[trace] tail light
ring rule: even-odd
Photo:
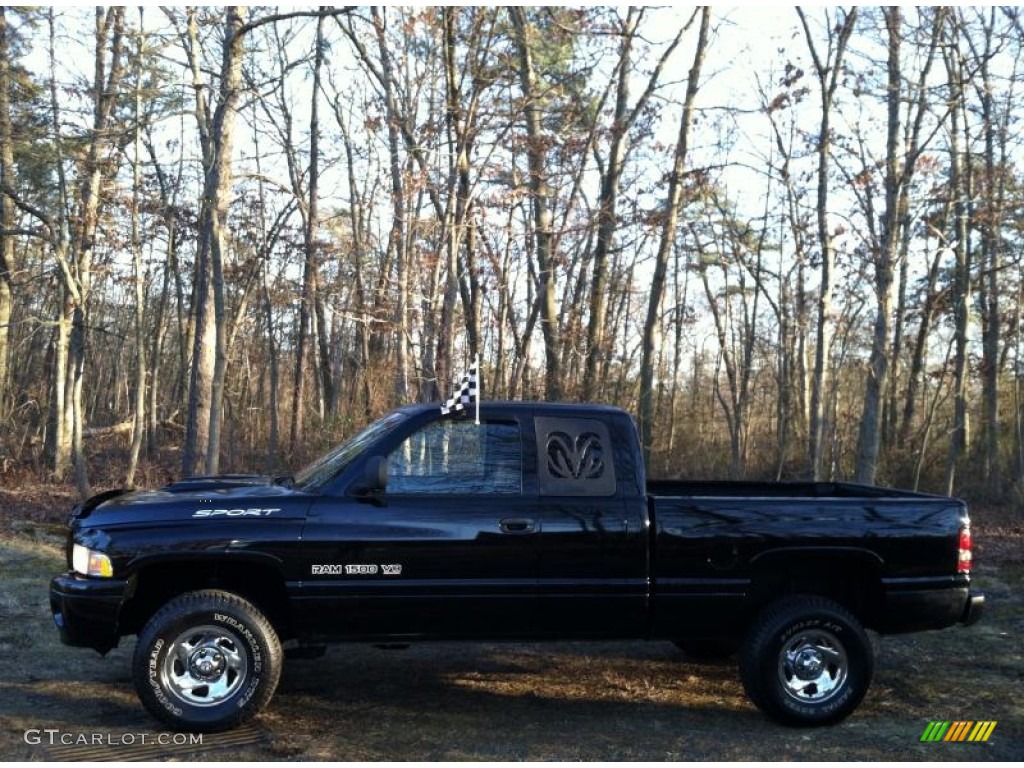
[[[957,573],[969,574],[971,569],[972,561],[972,539],[969,526],[965,526],[960,529],[959,537]]]

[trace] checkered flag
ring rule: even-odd
[[[479,361],[475,359],[473,365],[463,378],[458,392],[449,399],[441,404],[440,408],[442,415],[447,415],[455,411],[464,411],[471,405],[477,405],[477,418],[479,418],[478,377]]]

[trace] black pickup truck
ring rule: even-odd
[[[108,652],[124,636],[138,634],[132,670],[139,697],[153,715],[180,729],[213,731],[231,727],[255,715],[271,701],[286,655],[315,656],[332,640],[396,644],[422,640],[650,639],[672,641],[691,655],[739,654],[739,671],[749,697],[769,716],[791,725],[836,723],[857,708],[873,676],[873,652],[865,627],[883,634],[934,629],[978,620],[985,597],[970,587],[971,540],[967,510],[961,501],[940,496],[839,483],[648,482],[633,421],[627,413],[612,407],[535,403],[485,403],[478,424],[463,416],[442,416],[436,406],[404,407],[387,415],[292,478],[231,475],[187,479],[155,491],[111,491],[92,498],[73,510],[67,546],[68,572],[53,579],[50,590],[52,613],[64,643]]]

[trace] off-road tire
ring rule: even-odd
[[[154,717],[181,731],[210,732],[230,729],[252,718],[269,703],[279,682],[283,656],[279,639],[272,625],[254,605],[234,594],[214,589],[185,593],[171,600],[155,613],[138,636],[132,665],[134,685],[141,702]]]
[[[741,678],[748,696],[765,714],[783,724],[797,726],[817,726],[833,724],[843,720],[857,708],[867,691],[873,674],[874,662],[871,642],[858,620],[845,607],[825,598],[807,595],[787,597],[766,607],[754,621],[741,650],[739,664]]]

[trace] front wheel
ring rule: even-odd
[[[184,594],[169,602],[156,613],[139,635],[133,659],[133,678],[140,700],[152,715],[178,729],[211,732],[231,728],[251,718],[269,702],[277,686],[281,671],[282,652],[279,640],[271,624],[255,606],[234,594],[210,590]]]
[[[850,612],[835,602],[815,596],[796,596],[783,599],[767,607],[755,620],[740,655],[740,675],[749,697],[761,710],[774,719],[787,725],[814,726],[838,723],[855,710],[865,695],[872,677],[874,661],[870,641],[862,626]]]

